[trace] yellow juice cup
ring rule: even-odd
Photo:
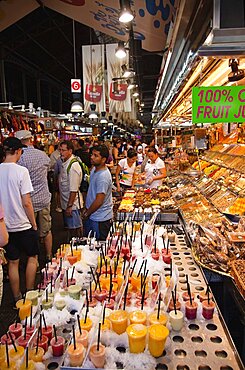
[[[25,318],[30,316],[31,315],[31,311],[32,301],[31,301],[27,299],[25,300],[25,304],[23,299],[22,299],[16,302],[16,304],[17,310],[19,307],[19,316],[21,321],[25,319]]]
[[[130,313],[129,316],[130,324],[141,324],[146,325],[147,315],[144,311],[138,310]]]
[[[100,282],[102,289],[105,289],[108,284],[109,286],[110,282],[110,278],[108,273],[106,278],[106,275],[104,274],[100,276]]]
[[[134,288],[138,290],[139,289],[140,289],[141,284],[141,280],[140,276],[138,277],[137,278],[137,274],[133,273],[131,279],[131,284]]]
[[[16,364],[15,361],[10,361],[10,366],[8,367],[7,361],[4,361],[0,366],[1,370],[17,370]]]
[[[80,319],[80,323],[81,329],[83,329],[89,332],[91,330],[92,326],[92,324],[93,324],[91,319],[87,317],[86,322],[85,324],[84,319]]]
[[[169,330],[164,326],[160,324],[155,324],[150,326],[148,330],[149,336],[148,348],[150,352],[153,357],[160,357],[164,351],[166,340],[169,334]]]
[[[23,362],[20,367],[20,370],[35,370],[36,368],[34,361],[30,360],[28,362],[28,367],[26,367],[26,361]]]
[[[103,331],[110,330],[111,328],[111,323],[109,319],[105,319],[104,321],[104,325],[102,322],[101,325],[101,330]]]
[[[1,345],[0,348],[0,363],[4,362],[5,360],[6,354],[6,350],[5,346]]]
[[[155,324],[159,324],[166,325],[168,319],[167,315],[166,315],[162,313],[159,314],[159,320],[157,317],[157,312],[154,312],[148,316],[149,324],[151,325]]]
[[[115,310],[110,314],[109,319],[111,322],[113,331],[117,333],[117,334],[121,334],[125,332],[127,328],[128,322],[128,315],[126,311],[120,310]]]
[[[144,352],[146,344],[147,327],[145,325],[139,324],[132,324],[128,326],[126,331],[127,331],[129,343],[129,348],[131,353],[139,353]]]
[[[77,257],[77,261],[80,261],[82,256],[82,251],[79,249],[75,250],[77,249],[73,250],[73,255]]]
[[[33,348],[29,350],[29,354],[30,360],[33,360],[35,362],[41,362],[43,361],[43,357],[45,352],[43,348],[42,347],[38,347],[38,351],[36,353],[36,348]]]
[[[13,360],[15,362],[22,358],[24,354],[25,349],[23,347],[16,345],[17,353],[14,348],[11,348],[9,351],[9,355],[10,361]]]

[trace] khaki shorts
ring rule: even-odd
[[[40,238],[42,238],[46,237],[51,229],[51,219],[50,210],[50,206],[47,207],[39,211],[35,212],[35,215],[38,227],[39,235]]]

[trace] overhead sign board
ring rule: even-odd
[[[245,119],[245,85],[241,86],[223,86],[201,87],[194,87],[192,90],[192,123],[214,123],[237,122],[243,122]]]
[[[74,93],[81,93],[81,79],[71,79],[71,92]]]

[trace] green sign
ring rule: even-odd
[[[241,122],[245,121],[245,85],[241,86],[223,86],[201,87],[194,87],[192,90],[192,123],[208,123]]]

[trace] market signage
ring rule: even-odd
[[[71,79],[71,92],[74,93],[81,93],[81,79]]]
[[[209,123],[242,122],[245,120],[245,85],[241,86],[223,86],[201,87],[194,87],[192,90],[192,123]]]

